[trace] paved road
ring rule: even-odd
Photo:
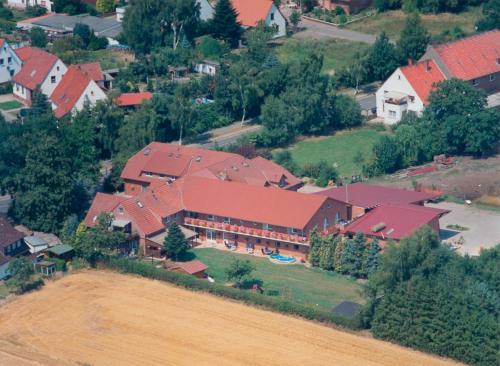
[[[500,220],[500,212],[485,210],[472,206],[464,205],[447,202],[442,202],[437,204],[428,204],[427,206],[450,210],[451,212],[440,219],[441,233],[441,237],[445,242],[455,243],[462,235],[465,240],[465,244],[457,250],[463,254],[478,255],[481,248],[491,248],[500,242],[500,232],[499,228]],[[446,228],[449,224],[462,226],[470,229],[465,231],[459,231]]]
[[[348,30],[325,24],[306,19],[302,19],[299,24],[299,28],[304,29],[296,33],[293,37],[301,39],[320,39],[335,38],[371,44],[375,42],[376,38],[375,36]]]

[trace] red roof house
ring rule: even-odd
[[[148,92],[138,92],[136,93],[124,93],[114,99],[114,101],[118,106],[122,107],[126,107],[137,106],[141,104],[145,101],[147,100],[151,100],[153,97],[152,93]]]
[[[450,211],[414,205],[382,205],[375,208],[359,218],[355,220],[344,229],[344,233],[353,235],[360,232],[369,237],[375,237],[381,240],[385,240],[390,239],[398,241],[410,235],[425,225],[429,225],[438,235],[440,228],[438,219]]]
[[[99,62],[91,62],[87,63],[75,64],[75,66],[79,68],[82,72],[88,76],[88,77],[96,82],[101,82],[105,80],[105,78]]]
[[[237,20],[245,28],[253,27],[257,26],[259,22],[263,22],[267,27],[276,27],[277,29],[275,37],[285,36],[286,32],[286,22],[285,18],[272,0],[231,0],[232,4],[238,15]]]
[[[78,65],[70,65],[67,71],[64,75],[61,81],[50,96],[56,118],[61,118],[73,111],[83,109],[86,103],[93,105],[99,100],[106,100],[106,95],[99,87],[96,82],[89,77]]]
[[[428,98],[430,93],[436,86],[440,82],[446,79],[445,76],[433,60],[427,60],[403,67],[401,67],[401,71],[413,88],[415,92],[422,101],[425,106],[428,102]]]

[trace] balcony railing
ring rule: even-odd
[[[260,238],[269,239],[303,245],[309,245],[309,241],[307,237],[299,235],[282,233],[254,228],[238,225],[216,222],[192,218],[184,218],[184,224],[189,226],[201,228],[210,229],[236,234],[240,234]]]

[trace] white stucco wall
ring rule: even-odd
[[[29,103],[31,100],[31,91],[23,86],[16,83],[13,83],[13,95]]]
[[[22,63],[20,59],[8,43],[7,41],[4,41],[4,45],[0,49],[0,83],[7,82],[11,80],[13,75],[14,75],[21,69]]]
[[[99,87],[95,81],[91,80],[73,108],[73,111],[79,111],[83,110],[85,103],[86,102],[93,106],[98,102],[96,101],[104,100],[108,99],[103,90]]]
[[[41,92],[50,97],[52,93],[61,80],[63,75],[66,73],[67,69],[66,65],[62,61],[58,59],[53,66],[42,83],[41,82],[40,88]],[[55,77],[55,81],[52,83],[52,77]]]
[[[420,115],[424,109],[424,105],[422,100],[418,96],[413,88],[399,68],[384,82],[384,83],[376,93],[377,117],[384,118],[384,123],[391,124],[398,122],[401,118],[401,107],[388,104],[384,104],[384,97],[387,92],[393,92],[405,94],[405,95],[414,97],[413,101],[409,100],[407,106],[407,111],[412,111]],[[388,109],[392,109],[396,112],[396,116],[393,118],[389,117]]]
[[[27,6],[26,5],[27,1],[29,6],[39,5],[45,8],[50,12],[54,11],[53,10],[53,1],[49,0],[7,0],[7,5],[14,8],[23,9]]]
[[[206,21],[213,18],[214,14],[214,10],[208,1],[209,0],[197,0],[197,4],[201,5],[200,6],[200,18],[202,21]]]
[[[278,28],[278,32],[274,34],[274,38],[276,38],[281,37],[286,35],[286,20],[277,7],[273,4],[265,20],[265,24],[270,27],[275,26],[279,27]]]

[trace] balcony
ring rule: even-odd
[[[235,234],[239,234],[259,238],[270,239],[294,244],[309,245],[309,242],[307,237],[299,235],[282,233],[243,226],[225,223],[204,220],[193,218],[184,218],[184,225],[197,228],[209,229]]]
[[[400,106],[409,104],[408,103],[408,97],[406,94],[397,92],[388,92],[384,94],[384,103],[389,104],[396,105]]]

